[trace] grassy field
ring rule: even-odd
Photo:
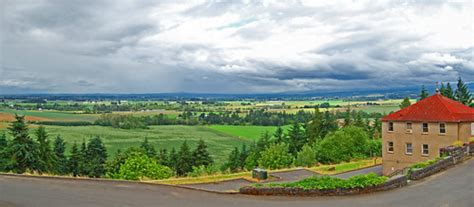
[[[22,110],[4,109],[0,109],[0,121],[10,121],[13,114],[25,115],[27,119],[38,121],[89,121],[91,122],[97,119],[99,115],[93,114],[79,114],[71,112],[55,111],[42,111]]]
[[[272,135],[276,130],[278,128],[275,126],[244,126],[224,125],[209,125],[211,126],[206,126],[211,129],[222,133],[228,135],[241,138],[244,139],[254,141],[258,140],[261,136],[261,135],[267,131]],[[290,127],[288,126],[283,126],[283,129],[286,130]]]
[[[383,163],[382,162],[382,158],[378,157],[380,158],[375,158],[358,160],[354,160],[354,161],[337,164],[331,165],[323,165],[311,168],[309,169],[321,174],[328,175],[341,173],[351,171],[357,169],[369,167]],[[330,170],[332,168],[335,170]]]
[[[118,149],[124,149],[139,146],[146,136],[150,143],[154,145],[156,149],[165,148],[169,150],[174,147],[178,149],[186,139],[193,150],[201,138],[207,143],[211,154],[217,163],[221,163],[226,160],[232,149],[236,146],[240,148],[243,143],[250,144],[249,138],[240,138],[211,129],[207,127],[199,126],[180,126],[174,125],[172,126],[153,126],[148,129],[133,129],[129,130],[98,126],[87,126],[69,127],[59,126],[45,126],[48,132],[51,140],[57,135],[61,135],[68,143],[67,150],[69,150],[73,142],[81,143],[83,139],[87,140],[98,135],[102,138],[110,155],[114,155]],[[0,121],[0,133],[6,130],[6,123]],[[30,125],[31,130],[38,127],[35,125]]]

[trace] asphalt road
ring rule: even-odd
[[[158,186],[124,183],[108,183],[92,181],[80,181],[0,176],[0,206],[36,206],[40,207],[71,206],[143,206],[198,207],[267,206],[271,207],[290,206],[294,207],[305,206],[387,206],[446,207],[451,206],[455,207],[474,206],[474,161],[470,160],[455,167],[421,181],[413,183],[407,187],[394,190],[363,195],[336,197],[263,197],[239,195],[224,195],[197,191],[165,186]]]

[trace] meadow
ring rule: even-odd
[[[178,150],[182,143],[186,140],[192,149],[196,146],[199,139],[203,139],[209,147],[209,150],[216,163],[223,163],[227,158],[231,151],[236,147],[241,148],[242,144],[250,144],[266,131],[273,132],[276,127],[244,126],[225,126],[221,125],[209,126],[190,126],[173,125],[169,126],[152,126],[148,129],[119,129],[110,127],[94,126],[45,126],[51,140],[60,135],[67,143],[67,151],[69,151],[72,144],[75,142],[79,144],[84,140],[97,136],[101,137],[108,151],[109,155],[113,156],[119,149],[123,150],[132,147],[138,147],[144,141],[145,137],[157,150],[164,149],[170,150],[174,147]],[[0,122],[0,133],[5,132],[8,125],[6,122]],[[33,136],[34,129],[38,127],[37,125],[30,125],[30,132]]]

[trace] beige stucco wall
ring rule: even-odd
[[[446,134],[439,134],[439,122],[432,122],[428,123],[429,127],[429,133],[422,133],[422,122],[412,122],[412,133],[406,131],[406,122],[394,122],[394,128],[393,132],[388,132],[388,122],[384,121],[382,124],[382,141],[383,171],[384,175],[388,175],[396,170],[411,166],[412,164],[433,159],[439,156],[439,149],[450,145],[457,140],[467,142],[468,138],[471,137],[471,123],[446,123]],[[405,153],[406,147],[406,143],[412,143],[413,149],[413,153],[410,155]],[[422,144],[429,144],[429,155],[422,155]],[[389,140],[394,142],[394,152],[390,154],[387,150]]]

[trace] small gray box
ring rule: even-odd
[[[266,180],[268,177],[267,171],[263,169],[260,168],[256,168],[252,170],[252,178],[260,180]]]

